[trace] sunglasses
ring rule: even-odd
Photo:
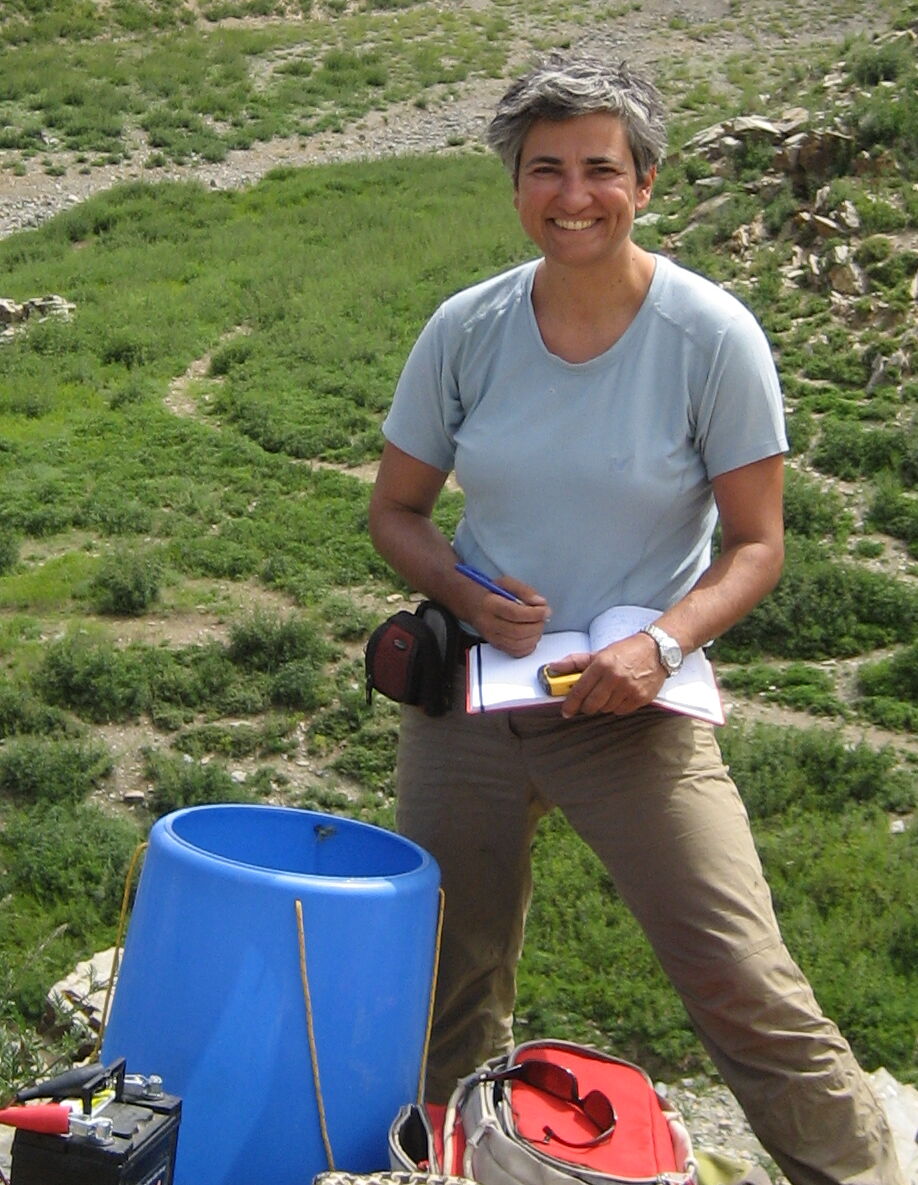
[[[611,1138],[617,1121],[617,1116],[609,1099],[599,1090],[591,1090],[581,1099],[579,1092],[579,1085],[575,1076],[569,1069],[553,1063],[537,1060],[528,1060],[502,1070],[482,1072],[476,1079],[477,1083],[490,1082],[518,1081],[560,1100],[574,1105],[597,1128],[599,1135],[587,1141],[572,1141],[560,1136],[547,1125],[543,1129],[545,1144],[553,1139],[564,1146],[575,1148],[591,1148]]]

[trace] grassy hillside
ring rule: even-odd
[[[33,316],[0,344],[0,1090],[34,1072],[34,1031],[48,986],[78,958],[111,943],[130,853],[155,817],[180,805],[231,799],[294,803],[390,823],[396,715],[389,703],[364,704],[359,650],[370,627],[408,593],[372,552],[366,532],[367,476],[380,449],[378,426],[409,344],[437,302],[453,290],[528,256],[499,166],[473,145],[459,154],[278,170],[245,192],[217,192],[192,183],[129,183],[79,205],[40,228],[0,241],[0,296],[18,302],[55,292],[74,306],[69,315]],[[716,647],[720,671],[736,707],[722,743],[751,811],[790,945],[866,1063],[918,1079],[918,890],[914,660],[918,651],[918,530],[914,288],[918,268],[913,43],[906,38],[820,46],[803,61],[791,49],[795,8],[769,15],[787,23],[788,53],[704,80],[687,65],[663,73],[676,118],[671,162],[662,174],[642,240],[725,282],[758,312],[774,342],[786,388],[794,452],[788,461],[788,573],[774,595]],[[47,169],[94,168],[93,160],[132,151],[203,160],[264,113],[264,132],[306,135],[328,115],[344,120],[373,102],[422,102],[467,74],[500,73],[520,49],[510,38],[512,3],[472,11],[428,5],[259,12],[256,4],[74,3],[5,6],[0,71],[8,170],[27,169],[55,138]],[[666,1075],[707,1065],[676,1000],[591,855],[552,817],[537,841],[538,887],[521,979],[520,1027],[606,1043]],[[809,130],[840,129],[848,147],[818,184],[774,171],[774,144],[752,137],[721,159],[684,145],[693,132],[750,106],[773,117],[803,105]],[[162,110],[194,112],[208,136],[157,144],[150,126],[159,85]],[[167,52],[210,63],[220,51],[229,64],[187,71],[184,96]],[[831,277],[836,258],[856,265],[863,291],[842,294]],[[455,79],[424,80],[423,46],[434,63],[457,62]],[[759,721],[763,704],[797,710],[796,726]],[[454,492],[437,511],[447,530],[462,508]],[[204,78],[225,96],[221,117],[204,100]],[[753,36],[733,4],[734,44]],[[76,127],[101,125],[107,109],[111,124],[90,143]],[[546,3],[545,30],[571,13]],[[336,90],[311,90],[338,69]],[[703,49],[717,30],[693,29]],[[753,101],[748,77],[768,86]]]

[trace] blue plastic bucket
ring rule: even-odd
[[[159,820],[152,828],[102,1050],[105,1062],[124,1056],[128,1073],[161,1074],[166,1090],[183,1098],[174,1185],[306,1185],[329,1165],[318,1112],[322,1101],[334,1167],[360,1173],[388,1167],[387,1132],[398,1107],[417,1097],[434,964],[439,902],[439,870],[433,858],[412,842],[382,829],[349,819],[292,809],[241,805],[213,805],[180,810]],[[320,1090],[315,1091],[307,1013],[312,1017]],[[305,949],[306,987],[303,982],[301,947]],[[305,940],[301,945],[297,901]]]

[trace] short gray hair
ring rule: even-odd
[[[664,108],[659,92],[650,80],[634,72],[623,62],[616,66],[595,57],[583,54],[564,55],[553,53],[512,84],[501,99],[486,134],[488,144],[498,155],[516,181],[523,143],[533,123],[540,119],[563,120],[590,113],[607,112],[621,119],[627,134],[638,178],[642,179],[663,160],[666,144]]]

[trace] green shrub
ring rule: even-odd
[[[874,487],[874,497],[870,507],[868,525],[874,529],[885,532],[905,542],[912,555],[918,555],[918,499],[913,494],[904,492],[898,480],[887,475],[881,475]]]
[[[239,336],[231,339],[212,353],[208,374],[212,377],[222,377],[228,374],[231,370],[244,364],[252,353],[254,346],[253,338],[246,336]]]
[[[390,717],[390,723],[395,723],[393,713],[397,713],[397,706],[391,701],[376,696],[371,707],[367,705],[365,694],[362,689],[354,690],[345,687],[339,694],[335,702],[318,710],[311,719],[308,731],[310,752],[323,755],[335,749],[343,742],[369,724],[379,725],[380,721]]]
[[[190,576],[235,580],[243,580],[256,572],[259,566],[260,552],[253,546],[238,543],[219,534],[209,537],[182,538],[169,548],[169,557],[177,568]]]
[[[378,622],[378,617],[375,613],[357,605],[353,599],[345,595],[333,594],[325,598],[322,607],[322,614],[335,641],[363,641]]]
[[[36,689],[49,703],[69,708],[86,720],[98,723],[127,720],[138,716],[149,703],[149,687],[143,673],[142,652],[136,648],[119,649],[111,643],[95,641],[79,634],[72,634],[48,646],[35,676]]]
[[[801,456],[807,452],[818,431],[816,421],[808,408],[798,406],[787,418],[787,431],[791,456]]]
[[[110,642],[74,634],[48,646],[33,680],[37,689],[49,703],[69,708],[84,719],[96,723],[135,719],[148,710],[157,725],[171,730],[188,721],[197,710],[210,714],[241,715],[264,711],[271,702],[274,681],[278,705],[298,708],[313,703],[319,694],[320,668],[311,660],[299,659],[264,674],[257,666],[258,662],[270,663],[278,659],[262,652],[257,656],[238,648],[235,665],[227,648],[217,643],[173,649],[132,644],[121,649]],[[276,640],[282,648],[287,636],[282,628]],[[311,643],[316,641],[310,630],[304,637]]]
[[[854,555],[860,558],[869,559],[877,559],[884,555],[885,551],[885,545],[881,540],[869,538],[862,538],[856,540],[852,549]]]
[[[853,80],[862,86],[873,88],[885,82],[891,82],[912,77],[915,73],[914,59],[910,47],[905,39],[895,39],[884,43],[873,45],[862,44],[854,48],[848,58],[848,70]]]
[[[20,540],[13,532],[0,528],[0,576],[12,570],[18,564],[20,548]]]
[[[800,663],[792,663],[783,669],[757,662],[750,665],[723,670],[719,674],[721,685],[726,689],[818,715],[846,716],[846,708],[836,696],[833,679],[823,670]]]
[[[837,1022],[866,1067],[898,1065],[898,1074],[908,1081],[918,1068],[913,1038],[918,1017],[918,952],[915,922],[918,896],[918,851],[913,830],[901,836],[890,835],[888,821],[880,809],[852,808],[836,815],[802,812],[757,828],[758,843],[787,943],[806,972],[823,1007]]]
[[[309,752],[324,757],[334,754],[332,768],[351,779],[365,789],[389,796],[394,794],[395,759],[398,735],[398,707],[390,701],[376,697],[372,707],[368,707],[362,686],[349,687],[346,680],[342,680],[342,687],[335,702],[315,712],[308,725]]]
[[[91,584],[90,592],[96,610],[103,614],[134,616],[143,614],[159,600],[163,566],[157,556],[142,550],[120,549],[105,556],[101,562]]]
[[[803,377],[816,381],[828,381],[843,387],[855,387],[860,393],[869,381],[869,370],[862,355],[851,346],[850,336],[845,330],[833,326],[820,338],[810,342],[802,369]]]
[[[0,1098],[5,1100],[13,1098],[16,1091],[22,1088],[22,1084],[41,1081],[46,1077],[48,1065],[46,1045],[34,1027],[28,1025],[17,1010],[15,1002],[16,986],[12,969],[7,962],[0,965]]]
[[[850,530],[851,516],[845,509],[844,501],[836,490],[821,488],[815,480],[789,467],[786,472],[784,515],[785,526],[788,531],[800,536],[811,538],[840,538]]]
[[[856,701],[857,713],[875,724],[891,731],[918,732],[918,704],[880,694],[875,695],[866,695]]]
[[[893,242],[887,235],[874,235],[866,238],[860,243],[855,252],[855,261],[862,266],[866,266],[887,260],[893,254]]]
[[[771,199],[765,207],[763,214],[766,229],[770,235],[774,236],[778,235],[784,226],[794,215],[800,207],[800,201],[793,193],[789,185],[785,185],[775,197]]]
[[[859,692],[866,696],[886,696],[918,704],[918,640],[902,649],[892,656],[879,661],[862,664],[858,670],[857,685]]]
[[[398,738],[398,731],[394,720],[369,721],[351,736],[347,745],[340,754],[332,760],[331,767],[337,772],[348,777],[365,789],[375,791],[391,797],[394,793],[395,760]]]
[[[202,725],[187,729],[173,739],[172,746],[177,750],[199,760],[206,755],[213,754],[228,758],[240,758],[252,756],[266,756],[290,751],[295,745],[294,733],[297,717],[276,715],[269,717],[259,725],[241,723],[230,726],[215,723]]]
[[[788,537],[784,573],[778,586],[742,621],[715,643],[714,653],[728,661],[743,661],[764,655],[813,660],[856,655],[864,651],[901,642],[911,642],[918,631],[918,593],[912,587],[882,573],[869,571],[858,565],[832,560],[816,541]]]
[[[112,759],[107,747],[100,741],[60,739],[52,737],[19,736],[8,740],[0,750],[0,795],[20,804],[33,803],[77,803],[83,800],[112,769]]]
[[[145,771],[152,784],[152,790],[149,796],[149,804],[155,815],[160,816],[184,807],[223,802],[251,802],[254,796],[245,785],[235,782],[226,769],[215,763],[202,764],[185,755],[175,756],[157,751],[149,751],[145,757]]]
[[[138,831],[132,823],[105,813],[93,804],[60,803],[36,805],[11,817],[0,836],[7,871],[4,880],[4,890],[27,895],[57,911],[63,910],[73,931],[85,935],[101,923],[111,925],[117,920],[123,895],[125,878],[131,855],[138,842]]]
[[[914,81],[910,86],[890,92],[880,87],[871,94],[859,98],[854,104],[853,119],[856,130],[856,142],[859,148],[871,150],[875,146],[900,152],[908,175],[912,175],[910,158],[918,145],[917,121],[918,107]],[[864,229],[873,232],[895,229],[887,220],[872,220]],[[876,202],[874,208],[886,206],[881,202]],[[885,207],[892,213],[892,207]]]
[[[853,804],[872,804],[884,810],[906,810],[916,802],[916,791],[908,774],[898,768],[896,756],[891,750],[875,750],[865,743],[849,744],[842,734],[820,729],[802,730],[760,723],[745,727],[733,724],[719,734],[722,751],[751,816],[758,819],[774,818],[795,811],[817,811],[827,815],[838,814]]]
[[[312,659],[298,659],[286,663],[271,676],[269,694],[271,702],[280,708],[310,711],[322,703],[326,693],[325,685],[321,673]]]
[[[318,630],[311,622],[300,616],[277,617],[265,612],[257,612],[231,626],[228,653],[230,659],[245,669],[275,674],[285,665],[295,661],[301,662],[318,671],[328,656],[327,646]]]
[[[75,732],[76,728],[62,711],[43,702],[25,685],[8,679],[0,680],[0,739],[23,734],[56,734],[60,736]]]

